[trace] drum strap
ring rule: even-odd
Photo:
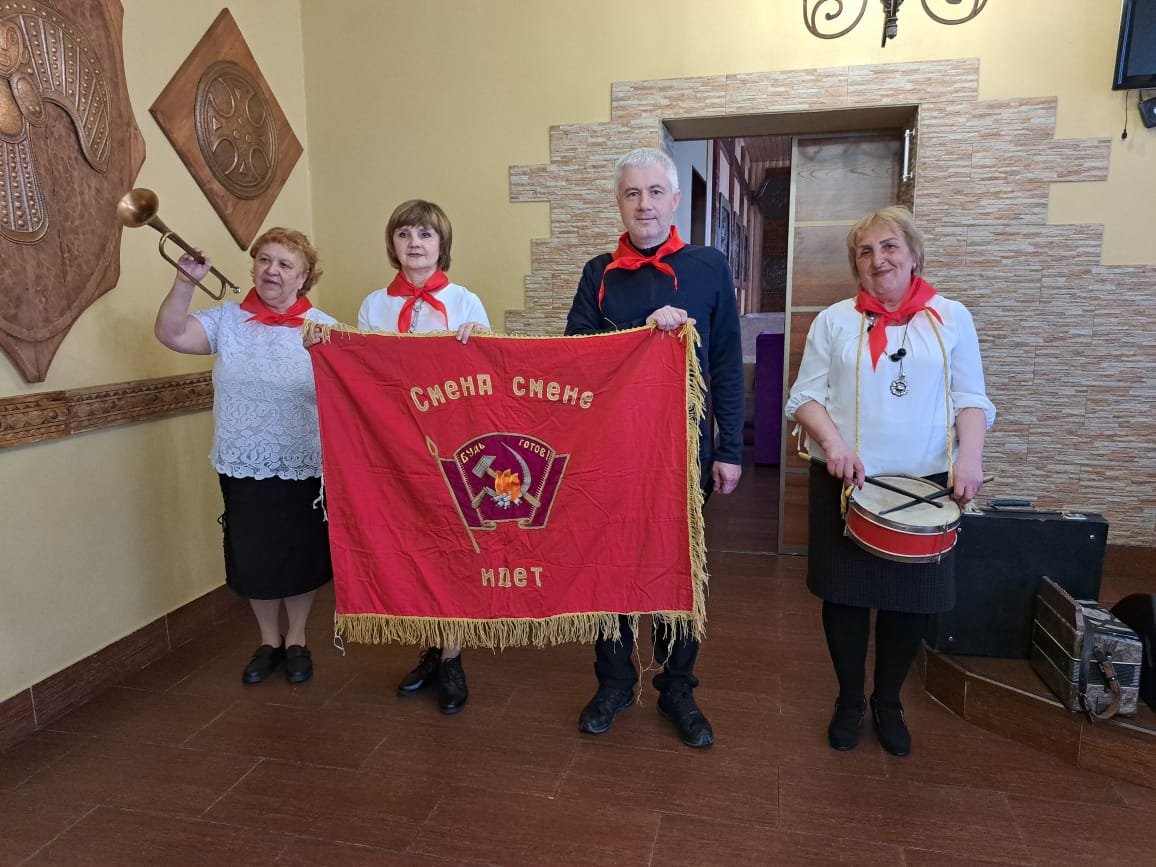
[[[950,372],[945,345],[935,319],[926,309],[924,312],[927,317],[940,348],[943,363],[945,388],[944,395],[945,401],[946,437],[948,469],[947,487],[952,488],[954,483],[953,462],[953,451],[952,420],[950,390]]]
[[[947,488],[953,487],[953,445],[950,388],[950,372],[945,344],[934,317],[928,309],[920,311],[927,317],[940,348],[944,367],[946,434],[948,471]],[[864,353],[868,317],[865,312],[861,317],[856,368],[855,429],[855,454],[860,455],[860,416],[861,364]],[[852,488],[848,486],[843,489],[841,500],[841,513],[845,517]]]

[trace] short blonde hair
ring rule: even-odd
[[[393,243],[393,235],[397,229],[407,226],[427,227],[436,232],[440,239],[439,249],[438,268],[444,272],[449,270],[451,262],[452,227],[448,217],[438,205],[424,200],[414,199],[402,203],[395,209],[388,222],[385,232],[385,238],[388,258],[393,267],[400,270],[401,264],[397,257]]]
[[[913,215],[906,207],[895,205],[873,212],[860,219],[851,229],[847,237],[847,247],[851,274],[858,281],[857,255],[860,237],[869,229],[878,224],[887,225],[902,234],[907,245],[912,253],[915,265],[913,273],[918,274],[922,271],[924,264],[924,240],[915,225]]]
[[[303,297],[318,282],[322,274],[319,264],[319,257],[316,249],[306,235],[297,230],[281,227],[274,227],[269,229],[256,239],[250,247],[249,254],[255,260],[259,252],[265,245],[273,243],[280,244],[300,254],[305,262],[308,273],[296,297]]]

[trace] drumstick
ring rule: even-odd
[[[937,508],[942,508],[943,504],[935,501],[930,498],[915,494],[866,474],[865,481],[873,485],[910,498],[915,502],[921,502],[929,504]],[[800,450],[799,456],[821,466],[828,465],[825,460],[812,456]],[[912,502],[905,505],[913,505]]]
[[[877,514],[881,517],[887,514],[914,506],[917,501],[913,501],[889,508]],[[931,500],[939,499],[947,496],[954,492],[952,488],[946,488],[938,492],[929,495],[926,499]],[[986,484],[994,481],[996,477],[994,475],[984,476],[982,482]]]

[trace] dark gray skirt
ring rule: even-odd
[[[811,465],[809,484],[809,529],[807,587],[813,593],[826,601],[844,605],[919,614],[932,614],[951,610],[955,603],[954,570],[954,550],[937,563],[916,564],[894,562],[865,551],[844,534],[844,520],[840,513],[841,481],[830,476],[824,467]],[[946,474],[928,477],[939,484],[946,484]]]
[[[226,582],[240,597],[263,600],[288,598],[315,590],[333,579],[327,526],[322,509],[312,507],[320,492],[320,479],[288,480],[275,477],[266,479],[238,478],[218,474],[225,509],[220,519],[223,535]]]

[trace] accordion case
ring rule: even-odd
[[[1105,719],[1118,713],[1128,715],[1136,712],[1143,653],[1142,644],[1137,634],[1105,608],[1093,602],[1075,600],[1056,583],[1045,577],[1037,597],[1030,660],[1033,668],[1069,710],[1086,712],[1092,717]]]

